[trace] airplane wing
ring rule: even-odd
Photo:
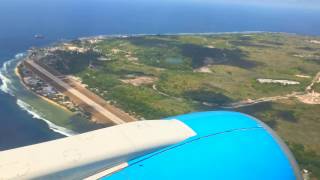
[[[272,130],[259,120],[244,114],[233,112],[217,111],[215,112],[207,112],[187,114],[160,120],[141,121],[124,124],[53,141],[0,152],[0,179],[96,179],[110,180],[133,179],[214,179],[302,179],[296,161],[287,147],[282,141]]]

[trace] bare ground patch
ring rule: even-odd
[[[138,86],[150,84],[153,84],[158,78],[147,76],[138,76],[140,77],[136,77],[131,79],[122,79],[121,81],[124,83],[130,84],[134,86]]]

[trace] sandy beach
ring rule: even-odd
[[[30,88],[26,85],[25,84],[22,77],[19,72],[18,67],[21,64],[19,63],[18,63],[14,71],[18,78],[19,78],[20,82],[24,87],[25,88],[30,92],[38,97],[51,104],[64,110],[65,111],[73,113],[69,110],[69,109],[62,105],[61,105],[54,101],[50,99],[45,97],[33,92],[34,91],[30,90]]]

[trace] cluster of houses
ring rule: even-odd
[[[45,82],[31,71],[22,65],[20,65],[19,68],[20,73],[23,82],[30,90],[39,95],[47,98],[65,107],[71,111],[74,112],[81,112],[81,109],[75,105],[72,101],[70,101],[68,97],[61,93],[55,88]]]

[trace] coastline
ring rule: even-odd
[[[198,36],[205,35],[219,35],[238,34],[280,34],[297,36],[308,37],[320,37],[320,35],[312,35],[295,33],[291,32],[273,31],[231,31],[227,32],[208,32],[188,33],[163,33],[159,34],[153,33],[134,33],[130,34],[126,33],[120,34],[97,35],[80,37],[73,39],[65,39],[58,43],[63,43],[71,41],[76,39],[81,40],[100,39],[110,38],[123,37],[131,37],[150,36],[158,36],[156,35],[165,36],[195,36],[200,35]]]
[[[87,119],[67,109],[61,105],[45,97],[40,96],[28,88],[22,81],[22,79],[17,67],[22,61],[19,61],[10,67],[10,73],[9,77],[12,78],[15,85],[9,87],[13,89],[12,96],[17,98],[16,104],[24,111],[25,111],[29,114],[34,118],[43,121],[47,124],[50,129],[56,132],[65,136],[71,136],[76,134],[90,131],[106,127],[106,126],[98,124],[93,123]]]
[[[100,35],[89,36],[81,37],[75,39],[83,40],[87,40],[95,38],[106,38],[121,37],[125,36],[130,37],[149,36],[155,36],[159,35],[168,36],[180,36],[187,35],[185,36],[191,35],[189,36],[196,35],[194,36],[201,35],[211,35],[238,34],[261,34],[265,33],[272,34],[283,34],[305,36],[315,36],[313,35],[307,35],[294,33],[270,31],[231,31],[229,32],[206,32],[190,33],[184,32],[186,33],[163,33],[159,34],[151,33],[144,33],[122,34]],[[65,40],[68,41],[70,40]]]
[[[50,105],[58,108],[66,113],[75,114],[74,111],[54,100],[48,98],[39,94],[34,91],[24,82],[24,78],[23,73],[19,67],[23,62],[23,60],[16,64],[16,66],[14,69],[14,73],[17,77],[19,79],[19,83],[24,87],[24,89],[46,102]],[[257,31],[244,31],[240,32],[233,32],[201,33],[171,33],[173,34],[165,33],[159,35],[163,35],[176,36],[182,35],[180,36],[187,35],[185,36],[198,35],[211,35],[232,34],[265,34],[263,33],[270,34],[280,34],[295,35],[292,33],[273,32]],[[126,34],[119,35],[113,34],[115,35],[103,35],[84,37],[80,37],[76,39],[83,40],[88,40],[97,38],[99,39],[115,37],[119,37],[128,38],[138,36],[156,36],[160,34],[130,34],[126,35]],[[65,43],[72,41],[73,40],[63,40],[65,41],[57,42],[43,47],[41,47],[45,49],[48,48],[53,48],[57,46],[59,46]],[[88,116],[84,116],[80,117],[83,118],[87,121],[95,123],[99,122],[97,120]],[[66,121],[62,123],[62,126],[66,125],[71,126],[72,126],[69,120]],[[51,120],[56,121],[56,119],[52,119],[52,115],[50,112]],[[317,39],[319,39],[315,36],[312,36]],[[301,36],[304,37],[309,37],[307,36]]]
[[[36,93],[31,90],[30,89],[24,82],[20,73],[19,72],[18,67],[21,63],[20,61],[15,68],[14,70],[15,74],[19,79],[20,82],[23,86],[27,90],[38,97],[47,102],[67,112],[72,113],[74,113],[70,111],[70,110],[54,101],[47,98]]]
[[[48,125],[48,129],[64,136],[70,136],[78,134],[78,130],[76,126],[72,126],[68,123],[71,116],[71,113],[49,103],[43,99],[28,90],[21,81],[20,76],[16,68],[20,62],[22,57],[24,57],[24,53],[17,53],[14,58],[4,62],[0,70],[0,73],[2,84],[0,84],[1,91],[2,92],[16,98],[15,102],[21,110],[26,112],[30,115],[35,119],[43,121]]]
[[[194,36],[200,35],[198,36],[204,35],[204,36],[208,35],[213,35],[244,34],[274,34],[295,35],[299,35],[295,33],[280,32],[262,31],[235,31],[233,32],[214,32],[192,33],[169,33],[155,34],[151,33],[131,34],[121,34],[99,35],[79,37],[72,40],[65,39],[65,40],[53,43],[43,47],[41,47],[45,49],[48,48],[53,48],[69,42],[75,40],[85,40],[104,39],[117,37],[122,38],[138,37],[143,36],[162,36],[160,35],[167,36],[189,36],[196,35]],[[39,94],[30,89],[30,87],[24,82],[23,75],[20,74],[19,70],[19,66],[23,61],[23,60],[17,64],[17,66],[15,69],[15,73],[18,77],[20,81],[20,82],[28,91],[47,102],[54,106],[55,106],[65,111],[71,113],[75,113],[67,107],[53,100]],[[87,120],[94,122],[98,122],[93,118],[94,119],[90,118]],[[303,37],[308,37],[310,36],[300,35]],[[316,38],[318,37],[316,36],[311,36]]]

